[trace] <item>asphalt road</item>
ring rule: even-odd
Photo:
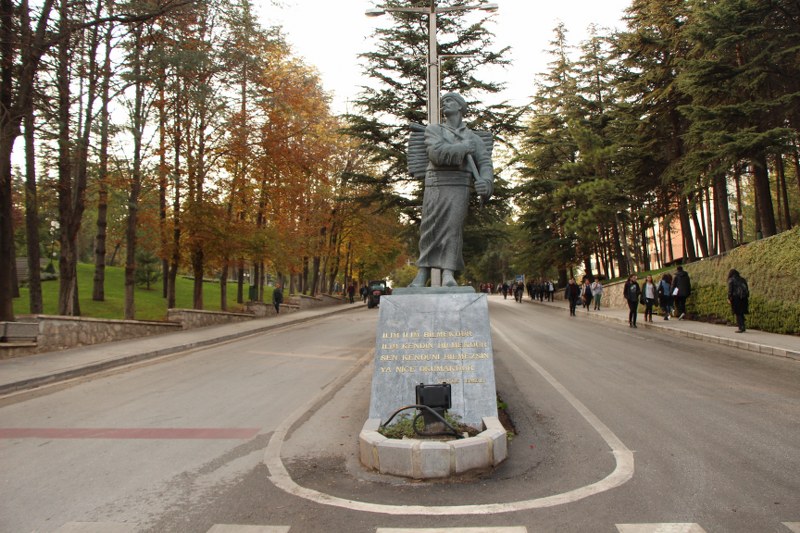
[[[479,528],[522,526],[530,532],[682,531],[693,532],[800,532],[800,363],[614,324],[568,317],[566,310],[517,303],[494,296],[490,299],[497,386],[519,431],[509,445],[509,459],[493,472],[441,483],[388,479],[363,471],[357,460],[357,435],[367,415],[377,311],[363,309],[112,372],[39,397],[0,407],[0,531],[206,531],[221,524],[289,527],[291,532],[374,532],[380,528]],[[301,491],[292,495],[273,484],[267,463],[278,458]],[[450,506],[488,504],[501,511],[458,515],[447,511]],[[627,468],[632,475],[622,485],[604,484],[609,475]],[[430,506],[430,511],[412,515],[403,510],[407,505]],[[331,498],[327,505],[305,495],[304,489]],[[396,511],[373,512],[371,505],[396,506]],[[581,488],[596,487],[587,496]]]

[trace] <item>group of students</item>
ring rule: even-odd
[[[691,285],[689,274],[679,265],[674,277],[668,273],[664,274],[657,286],[649,274],[640,288],[635,274],[629,277],[623,289],[623,295],[629,306],[629,327],[637,328],[638,304],[645,304],[644,321],[653,322],[653,308],[657,304],[662,308],[664,320],[669,320],[674,308],[674,314],[681,321],[686,315],[686,300],[691,294]],[[746,331],[745,316],[749,311],[749,287],[745,278],[735,269],[731,269],[728,274],[727,281],[727,298],[736,320],[738,334]]]
[[[569,280],[565,290],[565,299],[569,302],[570,316],[575,316],[578,302],[582,302],[582,306],[587,310],[593,305],[594,310],[600,310],[602,296],[604,291],[602,283],[599,279],[591,280],[588,277],[584,278],[583,284],[578,286],[574,277]]]
[[[682,266],[678,266],[674,277],[669,273],[665,273],[657,285],[649,274],[640,288],[637,275],[633,273],[627,280],[623,289],[623,296],[629,306],[629,327],[637,328],[638,306],[641,304],[645,306],[644,318],[646,322],[653,322],[653,310],[657,303],[663,311],[664,320],[668,320],[674,311],[679,320],[684,319],[686,312],[686,299],[691,295],[691,284],[689,276]]]

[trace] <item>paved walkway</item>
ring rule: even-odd
[[[336,305],[232,324],[187,330],[155,336],[82,347],[15,358],[0,361],[0,395],[24,391],[125,365],[215,344],[289,325],[308,321],[333,314],[361,308],[366,304],[359,303]],[[800,361],[800,336],[781,335],[752,330],[738,335],[735,327],[685,320],[664,321],[662,317],[656,316],[653,323],[645,323],[640,315],[638,324],[640,328],[654,328],[670,334],[686,336],[697,340],[731,346],[767,355],[785,357]],[[580,307],[574,320],[578,323],[583,320],[604,320],[627,324],[627,309],[605,308],[600,311],[587,311]],[[569,320],[566,301],[534,302],[526,298],[524,304],[547,306],[564,313],[565,319]]]
[[[683,336],[707,342],[731,346],[767,355],[785,357],[800,360],[800,336],[784,335],[749,329],[744,333],[737,333],[737,328],[733,326],[688,320],[681,320],[671,317],[669,321],[665,321],[662,316],[654,316],[652,323],[645,323],[641,312],[636,322],[639,328],[653,328],[671,334]],[[578,322],[585,319],[612,321],[628,325],[628,308],[603,308],[599,311],[590,310],[590,312],[579,306],[574,319]],[[568,320],[568,305],[566,301],[545,302],[533,301],[526,297],[523,303],[560,308]],[[509,298],[513,304],[513,299]]]
[[[0,360],[0,396],[14,392],[32,389],[125,365],[215,344],[289,325],[300,323],[337,313],[358,309],[367,305],[360,302],[354,304],[339,304],[236,323],[185,330],[165,334],[87,346],[8,359]]]

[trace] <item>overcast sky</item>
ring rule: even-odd
[[[347,102],[355,97],[361,85],[367,84],[361,73],[358,55],[370,49],[370,36],[378,25],[387,22],[389,17],[369,18],[364,15],[365,10],[379,3],[368,0],[282,0],[283,7],[275,7],[262,2],[256,3],[263,26],[281,25],[295,53],[320,72],[325,90],[333,94],[333,111],[338,114],[347,111]],[[562,21],[568,30],[568,41],[575,46],[586,37],[586,29],[592,22],[601,27],[623,27],[621,19],[631,0],[495,0],[500,9],[493,15],[494,24],[489,28],[495,35],[496,49],[510,45],[512,64],[496,74],[508,86],[501,98],[515,104],[523,104],[533,92],[533,82],[535,75],[546,70],[549,58],[543,51],[550,48],[554,27]]]

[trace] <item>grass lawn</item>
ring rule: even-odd
[[[124,306],[124,267],[106,267],[105,294],[105,302],[92,301],[92,293],[94,269],[94,264],[78,264],[78,286],[81,315],[85,317],[122,319]],[[165,320],[167,313],[166,299],[162,297],[162,282],[158,281],[149,291],[138,286],[135,293],[136,320]],[[57,314],[59,280],[42,281],[44,314],[51,315]],[[193,280],[184,278],[179,275],[176,284],[176,308],[192,308]],[[206,282],[204,286],[203,297],[205,310],[220,311],[220,288],[218,283]],[[14,300],[14,311],[17,316],[29,313],[29,292],[26,286],[20,289],[20,297]],[[236,284],[228,282],[228,310],[232,312],[242,311],[242,306],[236,302]],[[265,300],[271,301],[270,288],[265,288]],[[245,287],[245,299],[247,299],[247,287]]]

